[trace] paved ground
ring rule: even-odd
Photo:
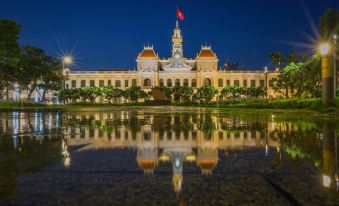
[[[131,150],[96,150],[72,153],[72,166],[68,169],[64,169],[61,161],[49,166],[42,171],[20,175],[17,181],[16,198],[10,203],[16,205],[299,205],[316,205],[335,203],[328,201],[321,184],[319,171],[305,161],[287,161],[277,160],[277,155],[270,151],[270,156],[266,158],[262,150],[254,149],[239,151],[233,151],[231,155],[219,154],[219,161],[211,176],[202,176],[199,167],[192,163],[185,163],[183,185],[182,192],[178,195],[173,191],[171,163],[162,163],[158,165],[153,175],[146,177],[136,163],[136,152]],[[233,157],[236,152],[238,157]]]

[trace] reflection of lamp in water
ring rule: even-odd
[[[332,183],[332,179],[335,175],[336,170],[335,165],[335,154],[336,156],[335,149],[335,123],[329,122],[324,122],[323,129],[323,137],[322,142],[323,140],[322,146],[323,162],[322,166],[323,178],[323,186],[326,187],[331,187]]]
[[[339,186],[339,181],[338,166],[338,140],[336,134],[335,132],[335,172],[336,188],[338,192]]]
[[[68,145],[65,139],[63,137],[62,139],[62,153],[61,153],[64,157],[64,166],[65,168],[69,168],[71,164],[70,153],[69,155],[68,149]]]
[[[182,174],[177,174],[173,176],[172,181],[173,187],[176,194],[179,194],[181,191],[182,190],[183,178]]]

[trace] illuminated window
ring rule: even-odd
[[[72,88],[76,88],[76,80],[72,80],[71,84],[72,86]]]
[[[250,86],[252,87],[256,87],[256,81],[254,80],[250,80]]]
[[[235,87],[239,87],[239,80],[234,80],[234,85]]]
[[[95,81],[94,80],[90,80],[90,87],[95,87]]]
[[[173,80],[169,79],[167,81],[167,87],[172,87],[172,81]]]
[[[184,79],[183,84],[183,86],[186,86],[187,88],[188,84],[188,79]]]
[[[247,87],[247,80],[243,80],[243,87]]]
[[[211,79],[207,78],[204,80],[204,85],[207,86],[211,86]]]
[[[121,81],[119,80],[115,80],[115,87],[121,87]]]
[[[164,82],[163,79],[160,79],[159,82],[159,86],[164,86]]]
[[[194,79],[192,79],[191,83],[191,87],[196,87],[196,80]]]
[[[132,79],[132,86],[137,86],[137,80],[136,79]]]
[[[99,80],[99,87],[104,87],[104,80]]]
[[[82,89],[84,87],[86,87],[86,80],[81,80],[81,85]]]
[[[147,87],[151,87],[152,86],[151,79],[147,78],[145,79],[144,80],[144,86]]]
[[[223,79],[218,79],[218,87],[223,87]]]

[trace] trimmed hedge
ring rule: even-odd
[[[0,107],[18,107],[22,106],[31,107],[36,107],[47,106],[45,105],[47,104],[34,102],[30,100],[0,100]]]

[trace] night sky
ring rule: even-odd
[[[239,63],[242,67],[259,69],[271,64],[268,55],[273,49],[286,53],[294,51],[311,53],[317,38],[316,27],[319,21],[319,17],[330,7],[339,9],[339,2],[335,0],[228,0],[118,0],[75,1],[23,0],[0,0],[0,18],[13,19],[22,26],[20,45],[32,45],[42,48],[50,55],[59,56],[63,53],[70,54],[76,58],[76,63],[72,68],[89,70],[102,69],[126,69],[136,67],[135,59],[145,44],[154,45],[155,50],[162,58],[171,56],[171,37],[176,18],[175,10],[177,5],[185,16],[185,20],[180,23],[184,38],[184,56],[193,59],[203,44],[211,45],[213,50],[217,53],[220,66],[227,60]]]

